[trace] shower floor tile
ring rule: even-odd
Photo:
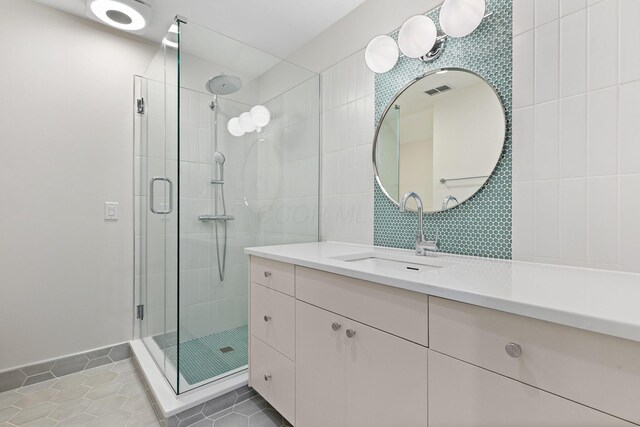
[[[179,371],[187,382],[191,385],[210,379],[247,365],[248,357],[248,326],[243,326],[181,343],[179,351]],[[177,368],[178,356],[178,347],[174,345],[163,345],[164,341],[163,335],[153,336],[157,344],[161,347],[172,364]]]

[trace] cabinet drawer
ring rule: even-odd
[[[637,403],[640,390],[640,343],[630,341],[525,317],[448,300],[431,297],[429,306],[430,328],[430,346],[434,350],[504,375],[635,423],[640,423],[640,407]],[[517,343],[521,349],[521,356],[511,357],[504,347],[510,343]]]
[[[320,307],[422,345],[427,347],[428,341],[428,300],[426,295],[338,275],[301,267],[296,267],[296,294],[298,299]]]
[[[294,296],[294,265],[252,256],[250,256],[250,281],[268,287],[289,295]]]
[[[433,351],[429,351],[429,425],[441,427],[593,427],[633,426],[625,421],[502,376],[454,359]]]
[[[271,346],[289,358],[295,361],[295,300],[291,297],[276,291],[254,283],[252,283],[250,300],[251,310],[251,334],[255,336]]]
[[[250,371],[250,385],[267,401],[290,422],[295,425],[295,366],[293,362],[282,355],[256,337],[251,336]]]

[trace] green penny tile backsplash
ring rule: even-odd
[[[508,0],[487,0],[487,13],[491,13],[474,33],[464,38],[448,38],[444,52],[437,60],[427,63],[402,57],[391,71],[375,76],[375,116],[377,124],[382,114],[397,92],[415,78],[431,70],[448,67],[464,68],[480,75],[494,87],[503,102],[506,113],[507,125],[506,139],[500,160],[495,170],[484,186],[469,200],[447,211],[425,214],[423,219],[427,238],[433,238],[438,228],[441,252],[507,259],[511,258],[512,206],[511,180],[512,168],[512,2]],[[374,181],[374,244],[381,246],[407,248],[415,248],[415,236],[417,221],[415,212],[400,213],[397,206],[387,198]],[[439,8],[428,14],[438,26]],[[397,40],[397,31],[390,36]]]

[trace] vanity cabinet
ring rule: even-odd
[[[429,308],[431,349],[585,405],[636,423],[640,423],[640,344],[636,342],[463,303],[440,298],[430,297]]]
[[[329,426],[425,426],[427,422],[427,348],[353,320],[297,300],[296,305],[296,355],[296,393],[297,409],[296,418],[298,427]]]
[[[450,357],[430,350],[429,355],[429,425],[440,427],[557,427],[561,426],[574,427],[595,427],[632,426],[632,424],[563,398]]]
[[[296,427],[386,427],[397,426],[436,427],[621,426],[640,425],[640,343],[561,325],[317,270],[259,258],[251,257],[249,383]]]

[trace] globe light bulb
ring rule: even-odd
[[[257,106],[252,107],[250,111],[251,117],[253,122],[259,127],[264,127],[269,123],[271,119],[271,115],[269,110],[265,106],[259,105],[255,105]]]
[[[248,112],[244,112],[239,116],[239,120],[240,128],[245,132],[251,132],[255,131],[256,127],[256,125],[253,121],[250,113]]]
[[[240,126],[239,119],[238,117],[234,117],[228,121],[227,128],[230,134],[234,136],[239,137],[243,136],[245,133]]]
[[[427,54],[433,47],[436,41],[437,33],[437,29],[434,22],[428,17],[424,15],[417,15],[408,19],[402,26],[399,32],[398,39],[398,44],[400,49],[404,55],[410,58],[419,58]]]
[[[455,38],[467,36],[473,32],[480,24],[484,18],[486,9],[485,0],[445,0],[440,11],[439,18],[442,29],[447,35]]]
[[[383,73],[392,69],[397,62],[399,55],[399,51],[398,46],[394,39],[386,35],[380,35],[371,40],[368,45],[365,52],[365,60],[368,67],[375,73]]]

